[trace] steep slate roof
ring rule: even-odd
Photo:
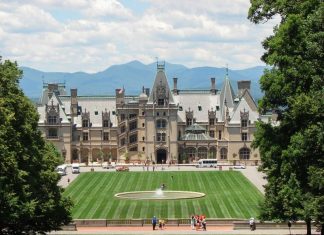
[[[251,123],[252,124],[256,122],[258,120],[259,116],[258,112],[252,110],[252,109],[246,100],[242,97],[239,102],[232,115],[231,116],[230,124],[239,124],[241,120],[240,112],[249,112],[249,119]]]
[[[234,108],[234,99],[235,95],[228,76],[226,73],[224,84],[221,91],[220,96],[220,107],[221,117],[223,121],[224,119],[225,114],[226,110],[226,106],[230,109],[233,108]],[[226,105],[225,104],[226,102]]]
[[[52,96],[50,99],[46,99],[47,101],[47,105],[50,106],[53,104],[54,106],[58,106],[56,105],[59,104],[59,113],[60,117],[59,118],[61,119],[61,123],[70,123],[67,116],[65,112],[65,110],[63,110],[62,103],[59,98],[54,92]],[[46,110],[45,104],[37,108],[37,110],[40,116],[39,119],[39,123],[44,123],[46,118]]]
[[[113,126],[117,126],[117,116],[112,114],[112,111],[115,111],[116,103],[115,97],[109,96],[78,96],[78,106],[82,107],[82,112],[86,112],[85,111],[90,113],[90,122],[92,123],[92,127],[101,127],[102,125],[102,112],[106,111],[111,113],[110,114],[110,121],[112,122]],[[82,125],[82,115],[78,115],[75,119],[75,123],[77,127],[81,127]],[[97,110],[98,114],[96,115],[95,113]]]
[[[215,95],[211,94],[210,90],[190,91],[181,91],[181,89],[177,95],[173,96],[175,104],[182,107],[182,111],[178,109],[178,121],[182,122],[186,122],[186,111],[190,110],[193,111],[193,115],[197,122],[208,122],[209,119],[208,114],[208,110],[211,111],[211,110],[215,111],[216,107],[220,105],[219,100],[219,94]],[[216,110],[216,116],[220,121],[220,112]],[[199,110],[199,106],[201,106],[201,111]]]
[[[152,90],[151,91],[148,101],[148,104],[153,104],[154,100],[156,96],[157,87],[160,85],[163,85],[166,89],[167,94],[166,94],[169,100],[169,104],[174,103],[172,94],[171,93],[168,83],[165,73],[164,69],[164,65],[157,65],[158,67],[157,72]]]

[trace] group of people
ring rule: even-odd
[[[156,226],[158,225],[159,229],[163,230],[164,228],[165,230],[165,220],[156,218],[156,216],[153,216],[152,221],[153,230],[156,230]]]
[[[195,230],[203,229],[201,230],[206,231],[207,222],[206,221],[206,216],[204,215],[192,215],[191,218],[191,226],[192,230],[197,229]]]

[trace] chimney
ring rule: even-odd
[[[243,94],[244,90],[248,90],[250,93],[250,89],[251,81],[249,80],[240,80],[242,81],[238,81],[238,97],[241,97]]]
[[[173,80],[173,94],[176,94],[174,95],[178,94],[177,83],[178,78],[174,77]]]
[[[216,94],[216,90],[215,79],[213,76],[211,79],[211,90],[210,88],[211,94],[215,94],[214,95]]]
[[[115,89],[116,99],[116,105],[123,104],[124,102],[124,96],[125,92],[124,88],[120,88],[122,89]]]
[[[150,92],[150,88],[145,88],[145,93],[149,98]]]
[[[77,89],[70,89],[71,97],[71,115],[72,117],[76,117],[78,114],[78,108],[77,93]]]

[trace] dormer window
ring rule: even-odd
[[[249,120],[243,119],[241,121],[241,127],[243,128],[247,127],[248,121]]]
[[[82,120],[82,127],[89,127],[89,120],[85,119],[86,120]]]
[[[202,106],[200,104],[198,107],[199,112],[200,111],[202,111]]]
[[[164,99],[158,99],[158,105],[160,106],[164,106]]]
[[[186,126],[191,126],[192,124],[192,119],[191,118],[187,118],[186,124],[188,125]]]
[[[49,115],[48,118],[48,124],[53,125],[57,124],[57,116],[55,115]]]
[[[103,120],[103,127],[109,127],[109,120]]]

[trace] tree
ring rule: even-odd
[[[265,96],[259,101],[259,112],[265,112],[271,110],[278,114],[278,126],[264,123],[258,123],[253,146],[259,148],[262,162],[261,170],[267,174],[268,182],[265,189],[265,200],[261,215],[263,219],[295,220],[300,219],[305,220],[307,224],[307,234],[311,234],[311,221],[315,220],[323,225],[324,179],[324,117],[323,113],[324,107],[324,23],[324,3],[320,0],[252,0],[248,18],[255,23],[266,22],[276,15],[280,17],[281,21],[274,29],[274,34],[263,40],[263,46],[266,51],[261,59],[272,68],[265,71],[260,80],[261,87]]]
[[[63,160],[53,145],[44,141],[38,128],[38,114],[35,107],[23,93],[18,85],[22,74],[16,63],[7,60],[3,62],[0,57],[0,166],[0,234],[21,234],[25,233],[50,231],[54,229],[58,229],[61,225],[66,224],[71,220],[70,211],[72,204],[70,199],[62,197],[62,189],[56,185],[59,180],[59,176],[55,171],[55,167]]]

